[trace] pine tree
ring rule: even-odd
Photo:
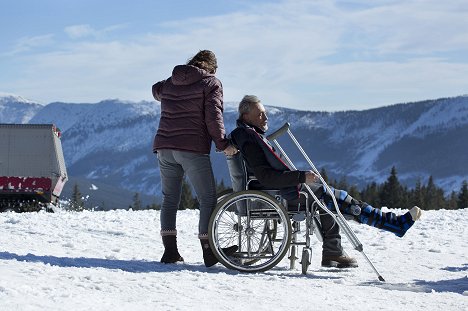
[[[328,176],[326,172],[326,169],[324,168],[322,168],[319,172],[322,177],[327,184],[328,184]]]
[[[347,181],[346,176],[342,176],[338,182],[336,184],[336,189],[340,189],[344,190],[348,189],[348,185]]]
[[[182,186],[181,198],[179,206],[179,210],[192,209],[199,209],[199,204],[197,199],[193,197],[190,185],[188,183],[184,177],[183,181]]]
[[[436,187],[435,199],[434,201],[435,209],[443,209],[447,207],[447,201],[445,197],[443,189],[439,187]]]
[[[422,179],[418,178],[414,189],[411,193],[411,205],[415,205],[421,208],[421,209],[425,209],[425,205],[426,205],[424,200],[425,198],[425,187],[421,184],[421,180]]]
[[[70,210],[77,211],[83,211],[84,207],[84,205],[81,192],[80,191],[77,183],[75,183],[73,189],[72,195],[70,203]]]
[[[157,202],[153,202],[153,203],[147,206],[147,209],[154,210],[161,210],[161,205],[156,203]]]
[[[398,179],[396,169],[393,165],[390,175],[385,183],[383,184],[382,189],[380,194],[381,204],[390,208],[395,208],[402,207],[402,187]]]
[[[374,182],[371,182],[373,183],[367,185],[365,189],[361,192],[361,199],[371,205],[375,207],[377,207],[381,206],[380,195],[381,189],[380,191],[381,186]]]
[[[348,193],[349,195],[358,200],[361,200],[361,196],[358,188],[357,185],[354,184],[349,188]]]
[[[466,180],[463,183],[459,193],[458,198],[457,205],[459,209],[468,208],[468,184]]]
[[[181,197],[178,209],[181,210],[183,210],[187,209],[191,202],[192,197],[192,193],[190,187],[185,180],[185,177],[183,180],[181,192]]]
[[[447,206],[446,209],[453,210],[457,209],[458,206],[457,205],[458,201],[457,194],[455,191],[452,191],[447,202]]]
[[[134,211],[137,210],[141,210],[142,208],[140,197],[139,193],[137,192],[136,192],[133,197],[133,203],[132,208]]]
[[[426,207],[427,210],[435,210],[439,209],[444,208],[445,204],[445,200],[443,190],[437,187],[435,184],[432,176],[430,176],[428,182],[425,193],[425,197]]]
[[[413,206],[415,205],[411,203],[412,201],[411,191],[409,191],[407,186],[405,185],[401,185],[401,194],[400,205],[396,207],[407,208],[409,208]]]
[[[216,183],[216,193],[218,194],[228,189],[229,189],[229,188],[225,186],[224,181],[222,178],[220,183]]]

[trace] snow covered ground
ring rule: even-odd
[[[315,310],[468,310],[468,247],[467,243],[468,209],[453,211],[426,211],[420,221],[401,239],[390,233],[353,223],[352,227],[364,245],[364,249],[386,281],[382,284],[360,254],[351,249],[349,242],[344,241],[345,249],[359,260],[360,268],[344,270],[320,268],[320,245],[314,237],[314,257],[307,276],[302,275],[300,269],[289,271],[286,258],[275,268],[264,273],[247,274],[229,270],[219,264],[211,268],[204,267],[197,235],[198,211],[180,211],[178,221],[179,247],[186,262],[177,266],[158,263],[163,250],[159,234],[159,211],[62,212],[54,214],[42,213],[0,213],[0,310]]]

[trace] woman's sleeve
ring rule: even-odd
[[[205,120],[209,134],[213,140],[217,149],[222,150],[226,149],[229,145],[229,141],[226,139],[225,130],[223,119],[223,90],[221,82],[217,79],[213,79],[213,83],[210,83],[206,90],[205,97]]]
[[[163,81],[158,82],[152,86],[152,93],[155,100],[160,101],[161,101],[161,95],[162,87],[165,81],[166,80],[161,80]]]

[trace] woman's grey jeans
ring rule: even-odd
[[[161,211],[161,231],[168,231],[176,230],[176,216],[181,197],[182,182],[185,173],[187,175],[196,193],[200,206],[199,231],[201,235],[208,233],[208,227],[210,216],[216,205],[216,187],[209,154],[201,154],[176,150],[162,149],[157,152],[159,164],[162,186],[162,191],[163,197]]]

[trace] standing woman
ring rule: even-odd
[[[158,156],[162,186],[163,198],[161,212],[161,234],[165,250],[160,262],[167,263],[173,263],[184,260],[178,252],[177,244],[176,215],[180,201],[183,176],[187,175],[195,191],[200,204],[200,214],[198,230],[203,252],[204,263],[208,267],[218,262],[209,246],[208,237],[208,225],[211,214],[216,204],[216,190],[214,177],[209,154],[213,140],[217,149],[222,150],[227,155],[231,155],[237,152],[236,148],[230,145],[225,136],[225,130],[223,122],[223,90],[221,82],[215,77],[217,62],[215,54],[207,50],[202,50],[190,59],[186,65],[178,65],[173,69],[172,76],[153,85],[152,90],[153,96],[156,100],[161,102],[161,116],[158,130],[154,140],[153,150]]]

